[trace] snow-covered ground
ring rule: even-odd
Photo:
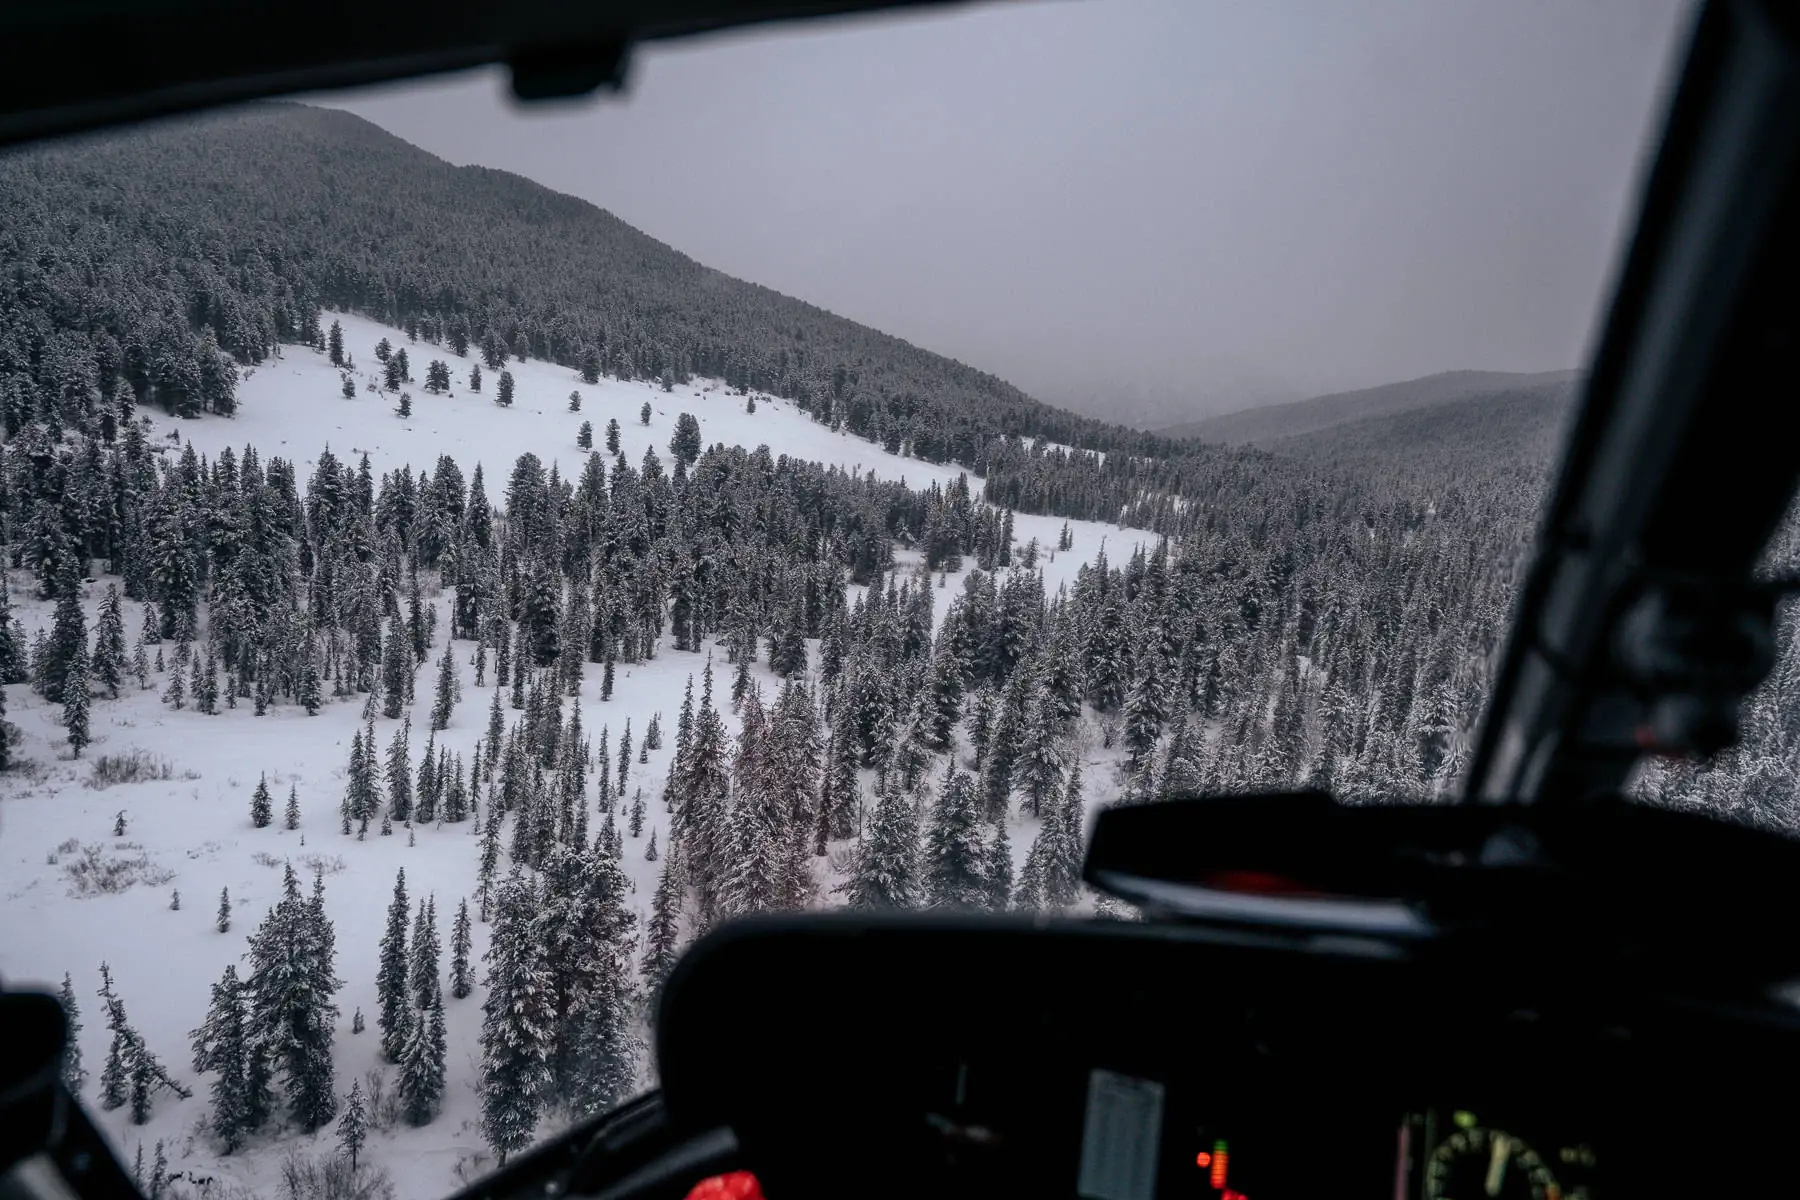
[[[158,699],[165,677],[153,672],[152,688],[94,704],[94,745],[70,761],[56,711],[22,685],[6,689],[8,717],[24,735],[15,757],[27,763],[0,779],[0,973],[10,985],[54,985],[71,972],[85,1025],[80,1043],[90,1075],[97,1075],[108,1043],[95,990],[105,960],[131,1019],[176,1078],[195,1089],[190,1101],[162,1094],[149,1125],[132,1126],[124,1110],[99,1115],[91,1079],[86,1099],[124,1159],[164,1139],[172,1168],[271,1193],[286,1149],[330,1150],[333,1132],[254,1141],[237,1155],[221,1159],[199,1131],[211,1078],[192,1073],[189,1034],[206,1012],[210,988],[278,897],[285,862],[307,877],[322,864],[327,908],[337,930],[340,1015],[335,1046],[339,1091],[378,1065],[375,989],[377,947],[397,870],[405,867],[409,897],[435,896],[444,945],[458,901],[474,894],[479,842],[474,822],[364,839],[342,835],[338,815],[351,737],[361,728],[362,698],[332,704],[312,719],[290,705],[255,718],[248,702],[213,716],[171,709]],[[209,458],[226,446],[295,460],[303,480],[323,446],[350,463],[366,450],[377,473],[406,464],[425,469],[449,453],[468,475],[481,462],[490,499],[500,504],[514,459],[528,450],[574,477],[585,458],[575,431],[587,419],[600,447],[608,418],[619,420],[624,451],[635,464],[651,444],[663,458],[679,412],[695,413],[706,441],[757,447],[921,486],[952,482],[959,471],[889,454],[873,444],[826,429],[778,398],[759,398],[756,414],[719,383],[675,389],[608,380],[591,387],[566,368],[540,362],[512,363],[518,394],[510,411],[494,404],[498,372],[485,372],[481,394],[467,392],[468,361],[365,319],[338,313],[360,382],[355,400],[342,398],[338,372],[318,353],[294,346],[256,369],[240,388],[241,413],[234,419],[156,420],[155,442],[173,431]],[[652,662],[619,665],[614,697],[602,704],[597,667],[590,667],[580,698],[582,725],[597,744],[604,727],[614,754],[627,720],[638,747],[653,713],[664,717],[665,745],[641,765],[633,752],[624,804],[642,787],[650,819],[641,837],[626,839],[624,856],[642,926],[660,864],[644,860],[648,840],[667,845],[662,789],[673,751],[673,725],[690,673],[698,688],[705,655],[663,649]],[[401,1197],[432,1197],[456,1187],[458,1161],[486,1150],[476,1125],[481,988],[469,999],[449,1000],[449,1086],[443,1113],[425,1128],[372,1133],[364,1157],[391,1170]],[[1075,548],[1051,558],[1063,521],[1020,514],[1014,524],[1019,544],[1037,537],[1051,593],[1104,545],[1116,562],[1149,535],[1091,522],[1070,522]],[[394,394],[363,391],[383,336],[407,350],[416,378],[433,357],[450,363],[454,393],[435,397],[412,385],[413,418],[397,418]],[[118,894],[74,897],[67,870],[87,845],[113,857],[143,857],[159,879]],[[468,757],[485,725],[493,686],[476,687],[467,654],[461,668],[462,699],[438,743]],[[171,778],[96,789],[87,784],[95,758],[142,750],[167,762]],[[34,600],[29,577],[13,578],[14,609],[29,633],[50,623],[50,606]],[[252,829],[248,812],[252,790],[265,772],[276,802],[276,824]],[[412,721],[415,764],[425,742],[433,670],[426,664]],[[1106,796],[1115,784],[1106,762],[1089,760],[1089,797]],[[279,818],[290,784],[300,796],[301,828],[285,832]],[[729,666],[717,651],[718,695],[729,726]],[[227,934],[215,928],[221,889],[229,889],[233,925]],[[133,638],[142,622],[138,604],[126,602],[125,627]],[[90,622],[108,580],[87,584]],[[449,628],[446,594],[438,596],[440,639]],[[376,718],[382,751],[397,722]],[[486,949],[487,927],[476,923],[474,957]],[[352,1014],[360,1008],[370,1028],[352,1037]],[[1033,830],[1012,835],[1021,861]],[[571,389],[583,395],[580,413],[566,411]],[[648,429],[637,418],[646,399],[653,409]],[[120,811],[128,824],[123,839],[112,832]],[[777,681],[760,671],[766,697]]]

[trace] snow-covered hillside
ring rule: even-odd
[[[82,1052],[93,1074],[108,1048],[96,991],[103,960],[133,1021],[176,1078],[195,1088],[192,1100],[162,1096],[148,1125],[133,1126],[124,1109],[103,1115],[102,1124],[125,1160],[163,1140],[174,1170],[271,1191],[283,1152],[299,1142],[330,1146],[332,1133],[255,1139],[241,1154],[221,1158],[195,1128],[207,1109],[206,1080],[191,1071],[189,1036],[206,1011],[210,987],[281,892],[284,863],[324,875],[326,907],[336,926],[340,994],[335,1053],[339,1091],[377,1066],[375,975],[383,915],[402,867],[411,898],[434,897],[445,944],[457,903],[475,892],[479,822],[346,838],[338,818],[351,739],[362,727],[363,697],[328,704],[315,718],[288,704],[256,718],[247,700],[212,717],[162,703],[164,676],[153,672],[149,690],[129,680],[121,698],[94,702],[94,743],[71,761],[56,710],[23,685],[7,688],[7,716],[24,735],[14,757],[26,763],[0,779],[0,964],[8,983],[56,986],[68,971],[83,1009]],[[290,458],[305,476],[324,447],[352,465],[365,452],[377,475],[405,464],[428,469],[447,453],[467,472],[480,462],[497,503],[516,456],[530,451],[572,479],[587,456],[575,441],[582,421],[592,422],[598,447],[610,418],[620,423],[622,452],[635,464],[651,446],[665,458],[678,413],[694,413],[707,444],[766,445],[774,452],[922,487],[954,481],[959,471],[889,454],[865,441],[825,429],[779,398],[758,397],[756,411],[719,383],[675,389],[605,379],[591,387],[567,369],[543,362],[511,363],[518,393],[510,410],[493,403],[498,373],[487,373],[481,394],[467,391],[469,362],[364,319],[337,314],[357,365],[355,398],[342,397],[339,372],[315,351],[293,346],[253,371],[241,386],[238,418],[183,421],[155,416],[153,442],[174,450],[173,434],[210,459],[226,446]],[[486,1150],[476,1124],[481,992],[447,1002],[450,1043],[446,1108],[431,1125],[374,1134],[364,1155],[391,1170],[402,1197],[441,1195],[456,1186],[458,1163]],[[690,676],[696,684],[709,654],[669,650],[666,641],[652,661],[619,665],[613,698],[600,701],[599,666],[589,664],[580,695],[582,729],[616,748],[628,722],[635,747],[655,714],[671,729]],[[641,763],[632,753],[624,797],[642,788],[650,818],[642,835],[625,839],[624,863],[642,928],[658,873],[645,847],[667,845],[669,815],[660,802],[674,738]],[[1038,540],[1047,592],[1053,592],[1101,549],[1121,560],[1148,535],[1089,522],[1069,522],[1074,548],[1055,555],[1061,519],[1018,515],[1016,541]],[[394,394],[367,390],[382,337],[408,350],[416,377],[434,357],[450,363],[452,390],[435,396],[412,384],[412,419],[396,417]],[[484,729],[495,683],[473,684],[472,643],[459,643],[462,698],[437,744],[468,756]],[[109,860],[140,859],[141,882],[121,893],[76,896],[70,868],[91,852]],[[90,773],[95,759],[136,752],[167,766],[167,778],[95,788]],[[22,572],[11,579],[14,610],[29,634],[50,624],[51,611]],[[279,815],[268,828],[250,826],[250,794],[265,774]],[[1105,755],[1094,752],[1086,765],[1090,800],[1117,787]],[[411,716],[414,754],[424,745],[431,690],[427,668]],[[436,659],[450,628],[449,594],[428,597],[438,608]],[[279,812],[291,787],[299,798],[299,830],[283,830]],[[109,580],[85,584],[90,624]],[[712,648],[723,705],[730,678],[723,651]],[[142,621],[140,605],[126,601],[124,628],[133,635]],[[216,930],[221,892],[229,892],[231,930]],[[374,724],[383,749],[398,723],[377,717]],[[1033,831],[1020,827],[1011,844],[1022,861]],[[475,924],[474,956],[485,951],[488,926]],[[370,1028],[352,1036],[352,1015],[360,1009]],[[781,682],[759,665],[765,695]],[[568,411],[570,391],[581,393],[580,412]],[[653,413],[647,428],[637,414],[647,400]]]
[[[326,312],[322,320],[341,322],[357,388],[355,400],[342,398],[340,374],[321,353],[295,345],[252,371],[239,390],[240,412],[234,420],[153,418],[158,434],[176,434],[205,456],[253,444],[265,458],[276,453],[296,463],[303,483],[322,448],[352,464],[365,452],[376,475],[405,465],[428,470],[442,453],[455,459],[466,473],[482,463],[496,504],[513,462],[531,452],[572,481],[590,453],[576,444],[582,422],[592,422],[595,448],[602,450],[608,420],[619,422],[621,451],[634,466],[651,447],[667,462],[675,421],[682,411],[695,414],[705,445],[768,446],[772,453],[924,489],[935,483],[948,486],[966,471],[892,454],[869,441],[822,426],[782,398],[758,395],[755,414],[747,412],[748,397],[716,381],[699,381],[666,393],[656,383],[602,378],[597,385],[585,385],[574,370],[543,361],[509,362],[518,389],[511,408],[496,405],[497,372],[485,371],[479,394],[466,387],[475,356],[457,357],[448,347],[408,342],[403,332],[356,315]],[[1121,561],[1149,537],[1140,531],[1094,522],[1072,521],[1073,553],[1054,555],[1063,519],[1019,512],[1013,529],[1020,547],[1034,538],[1047,550],[1040,564],[1050,594],[1104,546],[1110,558]],[[403,389],[413,398],[411,419],[396,416],[396,393],[368,390],[380,377],[374,347],[384,338],[408,353],[413,376],[422,381],[427,361],[438,358],[450,366],[451,391],[433,396],[414,383]],[[581,393],[581,411],[569,412],[569,393]],[[648,427],[639,422],[646,401],[653,411]],[[981,479],[970,476],[970,490],[979,496]]]

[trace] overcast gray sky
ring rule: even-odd
[[[548,109],[514,108],[497,72],[329,98],[448,160],[507,169],[592,201],[697,259],[998,373],[1049,401],[1156,421],[1458,368],[1541,370],[1577,365],[1586,349],[1691,12],[1686,0],[1046,0],[715,38],[639,54],[627,97]]]

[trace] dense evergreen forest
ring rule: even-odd
[[[1301,694],[1309,717],[1342,709],[1349,716],[1304,722],[1307,745],[1267,751],[1260,731],[1246,745],[1290,779],[1308,775],[1326,727],[1348,781],[1372,771],[1378,787],[1442,790],[1480,705],[1568,396],[1566,384],[1359,423],[1279,456],[1156,438],[1043,407],[997,380],[814,308],[709,270],[591,206],[498,171],[452,167],[346,113],[268,104],[244,112],[9,156],[0,162],[6,278],[0,289],[0,399],[10,455],[8,519],[15,559],[44,564],[48,534],[21,480],[45,496],[76,495],[68,533],[91,557],[114,558],[130,595],[156,596],[167,628],[202,599],[201,572],[150,585],[147,544],[174,519],[128,427],[136,405],[229,415],[235,404],[235,366],[259,363],[283,341],[324,345],[321,306],[346,307],[399,325],[424,342],[479,350],[493,370],[522,355],[554,360],[585,374],[683,381],[698,373],[792,397],[817,419],[928,460],[960,462],[987,481],[980,499],[1005,509],[1128,522],[1165,535],[1175,610],[1133,611],[1133,620],[1161,629],[1173,691],[1209,715],[1246,674],[1268,688],[1268,726],[1281,688]],[[891,540],[926,546],[934,566],[948,544],[942,524],[908,529],[893,501],[844,518],[837,554],[861,581],[880,568]],[[633,621],[646,623],[674,580],[691,591],[721,584],[667,565],[635,587]],[[290,467],[270,462],[287,538],[298,534]],[[424,537],[422,565],[459,551],[434,512]],[[337,529],[313,529],[306,567],[322,560],[329,592]],[[295,650],[270,671],[279,694],[303,674]],[[320,667],[336,671],[343,648],[326,644]],[[633,473],[616,465],[592,468],[616,481]],[[190,493],[199,465],[179,466]],[[335,601],[315,594],[315,618]]]
[[[14,543],[23,561],[45,562],[42,510],[17,485],[58,496],[65,473],[80,496],[70,534],[94,556],[113,556],[130,591],[157,599],[168,629],[201,598],[200,571],[175,570],[153,585],[142,544],[175,517],[121,428],[137,405],[226,413],[235,405],[230,363],[255,364],[283,340],[324,345],[320,306],[343,305],[403,326],[422,343],[478,348],[493,370],[520,354],[554,359],[584,373],[680,379],[699,371],[794,397],[815,418],[927,459],[953,458],[986,479],[982,499],[1001,508],[1135,523],[1168,538],[1147,594],[1127,579],[1124,645],[1160,644],[1170,692],[1212,719],[1242,691],[1243,754],[1261,761],[1257,778],[1304,776],[1329,740],[1348,777],[1434,790],[1453,777],[1467,726],[1478,708],[1543,478],[1535,464],[1489,463],[1447,478],[1323,471],[1263,453],[1167,441],[1056,413],[992,379],[806,306],[710,272],[587,205],[498,172],[453,168],[344,113],[268,105],[238,114],[10,157],[0,168],[9,217],[0,233],[13,266],[0,299],[0,385],[12,459]],[[634,584],[633,632],[672,591],[716,586],[678,564]],[[934,566],[948,544],[942,524],[913,531],[883,513],[881,535],[925,546]],[[327,522],[302,558],[335,590],[338,528]],[[434,516],[427,524],[422,565],[460,553]],[[284,694],[303,673],[298,648],[279,652],[271,688]],[[299,534],[285,465],[270,463],[290,538]],[[836,552],[865,576],[882,562],[876,545]],[[1291,708],[1332,719],[1276,722],[1277,695]],[[94,428],[90,445],[57,439],[86,420]],[[326,644],[320,667],[336,671],[344,649]],[[1103,705],[1125,702],[1110,684],[1094,692]],[[191,495],[198,463],[179,467]],[[316,620],[335,601],[314,594]],[[582,546],[562,565],[578,574]]]

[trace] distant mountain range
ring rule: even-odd
[[[1564,379],[1474,394],[1398,412],[1352,420],[1317,431],[1265,440],[1258,445],[1276,454],[1313,465],[1365,474],[1374,472],[1461,479],[1496,470],[1541,473],[1553,465],[1564,443],[1577,394],[1576,379]]]
[[[1153,430],[1194,421],[1198,403],[1191,386],[1163,384],[1154,380],[1109,379],[1102,385],[1044,384],[1030,392],[1042,401],[1097,420],[1120,422],[1136,428]],[[1317,394],[1317,388],[1292,386],[1270,375],[1265,377],[1229,364],[1215,367],[1209,364],[1199,372],[1205,376],[1205,411],[1230,412],[1293,402]]]
[[[1231,444],[1253,444],[1273,449],[1280,440],[1300,438],[1349,424],[1482,397],[1493,397],[1561,387],[1566,392],[1579,375],[1576,371],[1521,373],[1465,370],[1445,372],[1396,383],[1230,413],[1170,427],[1158,431],[1167,436]]]

